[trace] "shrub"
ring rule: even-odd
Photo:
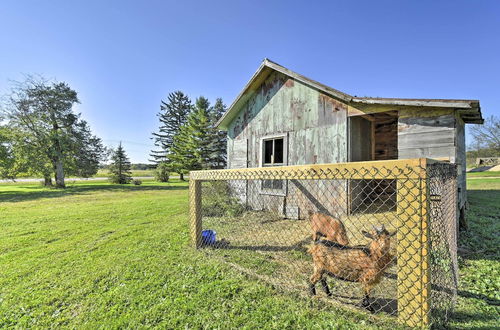
[[[223,181],[215,181],[213,182],[208,182],[202,187],[203,191],[202,212],[205,216],[231,216],[231,217],[240,215],[245,211],[245,207],[240,203],[239,199],[232,194],[231,189],[227,182]]]
[[[154,172],[155,179],[160,182],[168,182],[170,169],[169,165],[165,163],[159,163]]]
[[[133,179],[132,182],[134,185],[141,185],[142,183],[142,181],[138,179]]]

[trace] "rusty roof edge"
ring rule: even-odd
[[[233,119],[232,114],[238,111],[238,107],[237,107],[241,100],[249,90],[252,84],[266,67],[281,73],[319,90],[335,98],[337,98],[347,103],[351,102],[352,96],[308,78],[284,67],[266,58],[265,58],[257,70],[247,83],[243,89],[216,124],[216,127],[223,130],[228,128],[229,121]]]
[[[379,105],[392,105],[415,106],[444,107],[455,108],[468,109],[475,108],[479,104],[479,100],[469,100],[447,99],[421,99],[399,98],[386,98],[364,97],[353,97],[352,102],[357,103]]]
[[[440,99],[421,99],[399,98],[361,97],[354,97],[311,79],[286,68],[266,58],[265,58],[242,90],[223,115],[216,124],[216,127],[222,130],[226,130],[230,122],[239,111],[238,105],[246,101],[245,96],[247,96],[253,83],[261,74],[267,68],[277,71],[323,92],[348,104],[383,105],[406,106],[412,106],[446,108],[452,108],[459,111],[463,117],[466,109],[468,114],[475,111],[477,115],[473,118],[467,119],[463,118],[464,122],[471,123],[484,123],[482,116],[479,100]]]
[[[244,95],[250,87],[252,83],[263,70],[265,68],[266,60],[268,59],[264,59],[256,71],[249,80],[245,86],[232,103],[228,108],[227,110],[216,123],[216,127],[220,129],[227,129],[227,125],[222,126],[222,125],[228,118],[233,109],[238,102]]]
[[[268,59],[265,59],[267,66],[275,70],[293,78],[307,85],[311,85],[317,89],[326,93],[345,102],[350,102],[354,98],[350,95],[318,82],[312,79],[306,77],[293,71],[286,68]]]

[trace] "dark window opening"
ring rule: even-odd
[[[284,138],[275,138],[277,139],[264,140],[264,152],[263,159],[264,157],[263,165],[282,165],[284,162]]]
[[[279,190],[283,189],[283,180],[263,180],[262,183],[262,189],[275,189],[275,190],[279,189]]]
[[[272,161],[273,155],[273,140],[266,140],[268,141],[264,141],[264,164],[271,164],[274,162]]]

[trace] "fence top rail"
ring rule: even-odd
[[[251,168],[192,171],[190,173],[190,179],[195,180],[238,180],[261,179],[367,179],[423,179],[427,178],[427,173],[426,169],[428,164],[440,163],[443,161],[434,159],[422,158],[417,158],[413,159],[406,159],[375,161],[351,162],[346,163],[316,164],[284,166]]]

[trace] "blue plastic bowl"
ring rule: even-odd
[[[203,230],[202,233],[202,240],[203,244],[207,245],[211,245],[215,244],[216,240],[216,232],[213,230]]]

